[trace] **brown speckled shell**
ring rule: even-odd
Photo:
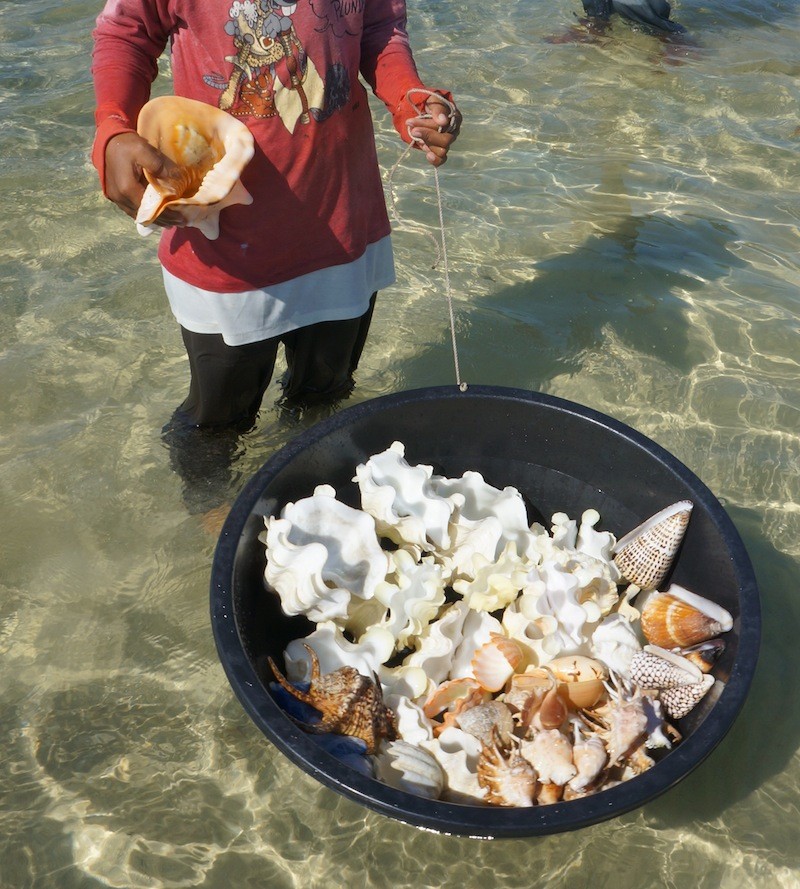
[[[395,740],[397,736],[394,712],[384,704],[380,684],[361,674],[354,667],[344,666],[325,675],[320,675],[317,656],[310,647],[306,646],[312,658],[312,674],[310,687],[307,692],[300,691],[289,683],[270,658],[270,665],[277,680],[285,690],[298,699],[318,710],[321,716],[320,722],[312,724],[298,723],[306,730],[313,733],[334,733],[361,739],[366,743],[366,753],[375,754],[382,739]]]
[[[659,520],[660,512],[621,539],[617,544],[614,561],[624,578],[644,590],[652,590],[659,587],[669,571],[686,530],[691,513],[692,506],[689,501],[682,501],[662,511],[665,515]]]

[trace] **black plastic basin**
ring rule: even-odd
[[[304,432],[269,459],[244,488],[224,525],[214,558],[211,585],[211,620],[218,653],[235,694],[263,734],[296,765],[327,786],[383,814],[415,826],[444,833],[492,838],[539,835],[581,828],[637,808],[685,778],[724,738],[744,703],[756,665],[760,635],[760,610],[757,586],[746,550],[728,515],[710,490],[671,454],[633,429],[591,409],[557,398],[531,392],[490,387],[472,387],[464,393],[452,386],[403,392],[353,406]],[[407,461],[433,465],[434,471],[452,478],[474,469],[498,488],[513,484],[545,519],[560,510],[577,519],[586,508],[596,508],[602,516],[598,528],[611,530],[619,537],[662,508],[684,498],[694,502],[694,510],[671,580],[719,603],[734,615],[734,629],[725,635],[727,646],[713,673],[725,684],[720,694],[711,693],[679,725],[685,739],[645,774],[587,798],[532,808],[510,809],[426,800],[389,787],[342,764],[288,719],[270,692],[269,655],[281,665],[286,644],[312,630],[306,619],[283,615],[278,598],[264,586],[264,548],[257,538],[264,526],[264,516],[278,513],[284,504],[311,495],[316,484],[330,483],[345,502],[358,506],[358,491],[352,479],[356,465],[397,440],[405,443]]]

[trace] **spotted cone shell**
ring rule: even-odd
[[[642,688],[653,689],[669,689],[681,686],[695,684],[702,681],[703,674],[693,663],[677,654],[655,646],[646,646],[643,650],[637,652],[632,658],[630,669],[631,678]]]
[[[695,684],[678,686],[660,692],[659,698],[667,714],[674,719],[679,719],[687,715],[708,692],[715,683],[714,677],[709,674],[705,674],[700,682]]]
[[[671,567],[686,530],[693,506],[690,500],[678,502],[656,514],[619,540],[615,549],[614,562],[626,580],[644,590],[655,590],[663,581]]]

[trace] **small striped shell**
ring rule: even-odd
[[[650,644],[666,649],[684,648],[709,640],[732,628],[733,620],[729,612],[715,603],[674,584],[665,592],[656,593],[650,597],[642,608],[641,619],[642,631]]]
[[[659,512],[620,539],[615,548],[614,563],[626,580],[644,590],[655,590],[663,581],[671,567],[686,530],[693,506],[691,501],[685,500],[676,503]]]
[[[376,777],[388,785],[415,795],[437,800],[441,796],[446,780],[442,767],[431,753],[425,749],[402,740],[396,740],[384,745],[375,758]]]
[[[474,677],[483,688],[491,692],[498,692],[513,674],[523,658],[522,650],[516,641],[498,634],[492,634],[490,640],[479,648],[473,657],[471,664]]]

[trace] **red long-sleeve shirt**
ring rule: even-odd
[[[279,5],[273,0],[109,0],[97,21],[92,68],[97,102],[93,160],[105,189],[105,147],[113,136],[135,129],[138,112],[148,99],[160,56],[169,43],[175,94],[214,104],[242,119],[255,135],[256,151],[241,180],[254,199],[251,206],[229,206],[222,211],[220,237],[212,242],[194,228],[170,228],[162,234],[158,258],[173,275],[209,291],[230,292],[266,287],[314,271],[354,260],[390,231],[366,90],[357,77],[360,73],[391,112],[398,132],[408,141],[405,121],[416,114],[405,98],[409,89],[422,88],[405,31],[405,0],[301,0],[295,5]]]

